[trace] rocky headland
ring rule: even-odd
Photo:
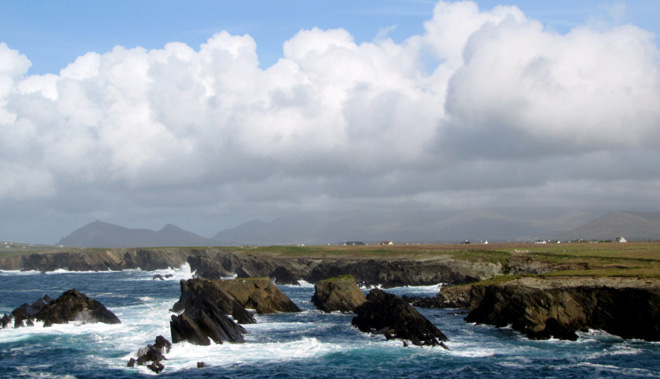
[[[299,278],[311,283],[343,275],[352,275],[359,285],[390,287],[420,285],[430,285],[440,283],[468,283],[486,279],[503,273],[504,267],[501,263],[481,260],[471,261],[463,260],[447,255],[380,256],[376,254],[354,256],[349,254],[334,255],[317,253],[300,256],[295,255],[252,253],[250,249],[240,248],[160,248],[76,249],[60,251],[49,251],[20,255],[0,257],[0,270],[35,270],[45,272],[60,269],[75,271],[99,271],[133,269],[154,270],[180,266],[187,263],[199,278],[217,279],[236,274],[239,278],[268,277],[280,284],[295,284]]]
[[[625,338],[633,338],[651,341],[660,341],[660,281],[654,279],[566,277],[560,278],[527,277],[494,284],[478,285],[471,286],[469,312],[465,321],[489,324],[501,327],[509,325],[515,330],[519,331],[531,339],[545,339],[552,338],[577,340],[577,332],[585,332],[591,329],[597,329]]]

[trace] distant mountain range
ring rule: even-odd
[[[187,246],[211,246],[218,245],[218,241],[212,240],[184,230],[176,226],[169,224],[160,230],[156,231],[145,229],[133,229],[103,222],[97,220],[78,229],[69,235],[61,239],[58,244],[68,246],[92,247],[97,248],[126,247],[164,247]]]
[[[638,212],[629,212],[621,211],[607,214],[606,215],[567,232],[557,234],[558,238],[566,240],[577,239],[581,238],[593,240],[609,240],[619,237],[623,237],[629,240],[656,240],[660,239],[660,212],[656,213]]]
[[[545,239],[586,239],[595,240],[612,239],[622,236],[629,240],[650,239],[660,239],[660,213],[626,212],[613,212],[599,218],[590,212],[572,210],[527,209],[523,210],[476,210],[457,212],[389,212],[385,211],[361,212],[327,212],[307,213],[277,218],[271,222],[255,220],[220,232],[209,238],[192,233],[170,224],[158,231],[143,229],[133,229],[98,221],[86,225],[60,240],[59,244],[69,246],[94,247],[154,247],[301,244],[335,244],[347,241],[360,241],[371,243],[387,240],[399,243],[408,242],[451,243],[465,240],[476,241],[488,240],[492,242]]]

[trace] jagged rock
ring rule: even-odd
[[[211,279],[218,279],[224,277],[230,276],[231,272],[226,269],[222,264],[222,263],[208,257],[204,256],[190,256],[187,260],[190,266],[195,272],[196,277]]]
[[[120,321],[115,314],[110,311],[102,304],[96,300],[90,298],[74,289],[65,292],[59,297],[46,305],[35,315],[35,319],[44,321],[44,326],[49,326],[53,324],[66,323],[73,321],[80,321],[86,323],[97,323],[118,324]]]
[[[243,327],[239,325],[232,320],[219,308],[212,302],[204,300],[196,299],[189,306],[180,316],[173,315],[170,324],[172,339],[174,343],[185,341],[199,345],[210,345],[210,339],[219,344],[226,342],[244,342],[243,334],[247,332]]]
[[[351,276],[340,276],[342,277],[333,278],[320,281],[315,284],[315,292],[311,300],[314,305],[320,310],[327,312],[337,311],[346,312],[353,312],[358,306],[367,301],[365,296],[361,289],[356,284],[355,279]]]
[[[197,368],[203,368],[205,367],[205,363],[203,361],[199,361],[198,363],[197,361]]]
[[[196,300],[203,300],[213,303],[225,313],[230,315],[238,322],[242,324],[250,324],[256,322],[254,316],[237,300],[225,291],[221,285],[219,280],[212,280],[196,278],[188,280],[181,280],[180,284],[181,292],[180,299],[176,302],[172,308],[173,312],[180,313],[190,308]]]
[[[152,371],[158,374],[164,369],[164,365],[160,361],[168,359],[163,355],[169,352],[172,345],[167,339],[162,336],[157,336],[154,345],[150,344],[145,347],[140,349],[137,353],[138,359],[130,358],[127,367],[134,367],[136,363],[139,365],[144,365],[149,362],[153,362],[146,366],[152,370]]]
[[[241,303],[244,307],[256,310],[258,314],[265,314],[277,312],[301,312],[300,308],[273,284],[269,277],[264,278],[240,278],[229,280],[218,280],[219,286]]]
[[[158,279],[162,281],[164,280],[164,277],[162,275],[158,274],[154,274],[152,280],[154,280]]]
[[[30,326],[34,325],[34,320],[39,320],[44,322],[44,326],[51,326],[52,324],[65,323],[72,321],[80,321],[86,323],[92,323],[99,322],[113,324],[120,323],[120,320],[102,304],[96,300],[90,298],[74,289],[72,289],[62,294],[59,298],[53,300],[47,295],[30,305],[26,303],[13,310],[11,315],[4,315],[2,319],[2,327],[5,328],[14,320],[14,327]]]
[[[356,316],[352,320],[352,324],[363,332],[382,334],[388,339],[395,338],[409,340],[414,344],[420,346],[426,345],[447,347],[441,342],[447,340],[446,336],[434,325],[410,305],[396,295],[390,294],[378,289],[372,289],[366,297],[367,301],[355,309]]]
[[[300,285],[296,277],[290,270],[283,266],[278,266],[274,271],[270,273],[269,277],[272,279],[275,284],[284,285],[288,284],[289,285]]]
[[[471,293],[470,312],[466,318],[468,322],[491,324],[500,327],[508,325],[532,339],[547,339],[551,337],[572,340],[578,339],[576,332],[592,329],[599,329],[624,338],[637,338],[652,341],[660,341],[660,281],[631,278],[551,278],[530,277],[487,285],[473,285]]]
[[[13,319],[14,325],[15,328],[34,325],[33,320],[36,314],[46,305],[52,300],[47,294],[42,298],[38,299],[32,304],[25,303],[13,310],[10,315],[4,315],[2,319],[2,327],[6,328]]]

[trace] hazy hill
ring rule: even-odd
[[[217,233],[212,238],[237,244],[323,244],[350,241],[376,242],[386,240],[398,242],[457,242],[462,240],[481,241],[479,240],[502,241],[525,239],[546,238],[559,231],[571,229],[583,224],[593,217],[593,213],[570,210],[538,209],[490,209],[453,212],[420,211],[398,212],[379,211],[359,212],[322,212],[298,214],[277,218],[271,222],[253,221]]]
[[[558,234],[558,237],[562,239],[575,239],[610,240],[620,236],[630,240],[635,240],[660,239],[660,213],[634,212],[628,212],[622,211],[608,214],[567,232]]]
[[[169,224],[159,231],[155,231],[146,229],[133,229],[107,223],[100,221],[95,221],[78,229],[69,235],[61,239],[58,244],[69,246],[92,247],[103,247],[107,248],[116,247],[150,247],[173,246],[210,246],[217,245],[218,241],[212,240],[184,230],[176,226]]]

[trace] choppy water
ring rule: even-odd
[[[247,325],[246,344],[226,344],[203,347],[184,343],[176,344],[167,356],[163,377],[285,378],[458,377],[513,377],[528,378],[551,377],[571,378],[586,377],[660,377],[660,344],[622,339],[598,332],[583,334],[577,342],[561,341],[529,341],[512,330],[466,324],[458,310],[419,310],[450,338],[448,351],[438,348],[403,347],[401,341],[385,341],[383,337],[366,335],[351,327],[351,315],[321,313],[310,302],[314,287],[308,284],[301,286],[279,286],[302,309],[303,313],[257,316],[258,324]],[[58,272],[48,274],[11,272],[0,273],[0,313],[7,313],[24,302],[31,302],[46,294],[54,298],[72,287],[100,301],[121,319],[122,325],[87,324],[0,330],[0,377],[5,378],[111,378],[136,377],[153,374],[145,368],[127,368],[127,361],[140,348],[153,341],[158,334],[169,338],[169,309],[179,297],[179,280],[191,277],[189,270],[185,267],[177,270],[86,273]],[[398,295],[434,295],[438,290],[438,286],[388,289]],[[173,278],[164,281],[152,280],[153,273],[174,274]],[[197,369],[198,360],[207,363],[205,368]]]

